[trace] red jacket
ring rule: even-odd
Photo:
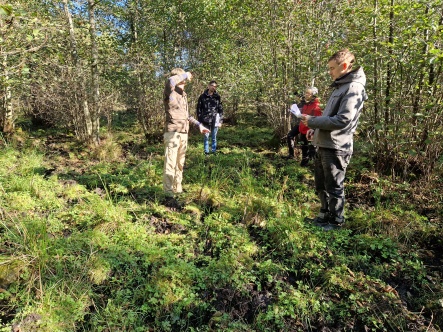
[[[304,114],[314,116],[320,116],[322,115],[322,111],[320,107],[319,101],[316,97],[314,100],[310,102],[305,104],[302,108],[301,113]],[[309,127],[300,122],[299,127],[299,132],[304,135],[308,133]]]

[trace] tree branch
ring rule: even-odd
[[[0,55],[3,56],[7,56],[21,54],[36,52],[37,51],[44,47],[48,40],[48,36],[49,35],[45,34],[45,38],[43,42],[39,45],[25,50],[18,50],[7,52],[1,52]]]

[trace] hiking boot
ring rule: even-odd
[[[176,199],[175,197],[168,196],[164,198],[163,203],[164,206],[173,209],[178,210],[182,210],[183,208],[183,204]]]
[[[346,220],[342,217],[334,217],[332,215],[329,221],[329,224],[340,227],[344,225],[345,221]]]
[[[330,216],[329,212],[319,212],[318,216],[314,218],[312,222],[316,225],[327,225],[330,221]]]

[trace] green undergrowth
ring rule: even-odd
[[[55,149],[42,142],[27,143],[22,149],[5,143],[0,154],[0,331],[10,331],[13,325],[23,331],[380,331],[436,331],[443,326],[441,267],[442,240],[438,233],[441,223],[418,211],[407,184],[397,184],[378,178],[369,186],[364,186],[371,172],[359,167],[359,158],[351,162],[347,190],[349,198],[348,225],[343,229],[326,232],[305,222],[304,218],[313,216],[318,208],[311,168],[300,168],[296,162],[283,160],[284,146],[274,149],[272,134],[268,128],[242,125],[241,118],[238,125],[222,128],[219,133],[219,155],[203,156],[201,137],[195,133],[191,134],[184,175],[183,210],[163,206],[162,182],[163,148],[161,143],[145,144],[139,132],[126,137],[121,129],[117,134],[107,134],[100,149],[71,149],[74,145],[68,140],[61,140]],[[438,219],[442,214],[437,205],[434,209]]]

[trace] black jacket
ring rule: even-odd
[[[220,122],[222,121],[223,115],[223,109],[220,95],[216,92],[213,93],[212,96],[208,94],[208,89],[206,89],[203,94],[201,94],[198,100],[197,107],[197,117],[198,121],[208,126],[212,126],[215,124],[216,114],[218,113],[220,117]]]

